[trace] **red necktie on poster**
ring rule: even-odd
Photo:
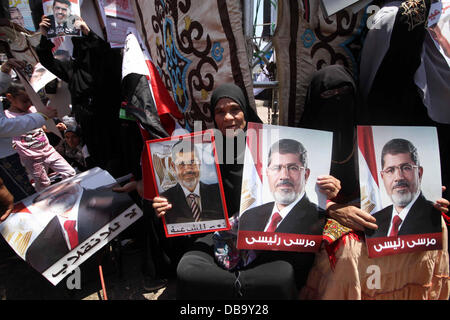
[[[76,220],[66,220],[64,223],[64,227],[68,235],[71,248],[71,249],[75,248],[78,244],[78,235],[76,230],[75,229]]]
[[[402,221],[402,219],[397,215],[395,215],[393,219],[391,233],[390,231],[389,237],[394,237],[398,235],[399,224],[400,225]]]
[[[196,199],[198,196],[192,193],[187,196],[190,198],[191,208],[195,222],[201,221],[200,220],[200,209],[196,201]]]
[[[282,219],[282,218],[278,212],[275,212],[272,216],[272,218],[269,226],[266,232],[273,232],[275,231],[278,224]]]

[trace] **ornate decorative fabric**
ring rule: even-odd
[[[137,27],[148,48],[152,59],[160,74],[166,87],[170,92],[180,111],[185,114],[185,122],[180,124],[188,130],[192,129],[194,121],[202,121],[204,127],[214,127],[208,107],[210,96],[213,89],[223,83],[232,82],[245,89],[251,106],[256,109],[254,102],[252,80],[242,27],[242,10],[239,0],[222,0],[212,1],[194,0],[177,1],[173,0],[157,0],[153,1],[137,0],[134,4]]]
[[[408,25],[408,31],[410,31],[419,25],[423,24],[427,19],[427,15],[428,11],[424,0],[409,0],[411,1],[406,1],[401,4],[402,15],[407,17],[406,21]]]
[[[351,229],[342,225],[336,221],[332,219],[328,219],[323,231],[324,247],[328,255],[329,260],[331,268],[334,269],[338,260],[337,253],[339,249],[342,245],[345,245],[348,240],[346,239],[352,239],[358,241],[362,241],[364,235],[355,232]]]
[[[240,250],[236,247],[239,218],[238,214],[229,218],[231,229],[226,231],[216,231],[213,236],[214,242],[214,255],[217,262],[224,269],[232,271],[241,269],[249,265],[256,257],[256,252],[252,250]]]
[[[307,284],[301,289],[300,299],[338,300],[448,300],[450,295],[449,261],[448,246],[448,230],[443,220],[442,222],[442,238],[443,248],[439,250],[433,250],[387,256],[376,258],[368,258],[367,246],[363,240],[351,237],[352,232],[343,237],[344,241],[335,252],[337,259],[335,267],[331,269],[329,261],[329,252],[323,247],[316,256],[314,264],[308,276]]]
[[[366,20],[364,13],[365,9],[357,13],[353,13],[350,9],[342,10],[329,18],[325,18],[320,7],[320,1],[297,0],[295,1],[279,1],[277,25],[273,41],[277,56],[277,74],[280,88],[279,95],[279,101],[280,125],[296,126],[302,115],[307,89],[310,82],[312,73],[326,65],[341,64],[347,67],[355,78],[358,74],[357,62],[361,46],[361,32],[365,26]]]
[[[344,235],[352,231],[351,229],[340,224],[336,221],[332,219],[328,219],[323,231],[323,240],[330,244],[339,239]]]

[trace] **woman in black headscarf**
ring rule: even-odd
[[[242,138],[241,134],[245,134],[249,122],[262,123],[255,111],[250,107],[241,89],[233,84],[225,84],[214,90],[211,98],[210,109],[216,127],[224,136],[223,148],[218,148],[217,152],[220,159],[224,160],[220,167],[226,203],[230,216],[231,230],[209,234],[197,240],[191,248],[182,257],[177,268],[177,299],[234,299],[238,298],[255,299],[296,299],[299,284],[303,284],[315,254],[284,252],[241,250],[236,249],[236,242],[244,157],[245,150],[239,150],[237,141]],[[170,210],[170,204],[164,199],[156,197],[153,206],[159,216],[166,214],[166,210]],[[227,150],[225,146],[234,145],[233,161],[227,158]]]
[[[248,122],[262,123],[255,110],[249,106],[248,102],[240,88],[233,84],[225,84],[218,87],[213,93],[210,102],[209,108],[214,120],[215,127],[220,130],[224,139],[223,148],[218,151],[219,155],[219,159],[224,159],[223,164],[220,164],[220,169],[227,206],[229,213],[234,214],[239,211],[239,206],[241,194],[241,187],[244,157],[245,150],[237,150],[239,135],[246,133]],[[225,145],[234,145],[233,163],[226,162],[227,156]],[[228,139],[234,139],[233,144],[226,144]],[[242,129],[242,131],[234,131],[238,129]],[[230,132],[227,134],[227,128]]]

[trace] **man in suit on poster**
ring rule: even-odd
[[[63,36],[68,35],[78,35],[80,32],[79,27],[76,22],[80,20],[80,17],[71,14],[71,2],[68,0],[54,0],[53,5],[53,14],[46,17],[50,20],[50,27],[47,33],[47,37]]]
[[[379,211],[374,214],[378,228],[377,230],[366,230],[366,234],[370,238],[383,237],[394,237],[400,235],[405,235],[431,233],[437,233],[442,231],[441,224],[441,214],[434,206],[432,202],[427,200],[423,195],[420,188],[423,174],[423,168],[420,164],[417,149],[410,141],[403,139],[392,139],[383,146],[381,157],[382,170],[381,175],[386,191],[393,204]]]
[[[73,249],[131,206],[133,202],[127,194],[117,193],[106,187],[102,187],[95,189],[85,189],[77,182],[70,181],[60,183],[37,195],[32,204],[34,208],[46,213],[51,212],[54,216],[27,249],[24,259],[31,264],[36,270],[42,273]],[[36,214],[40,214],[31,208]]]
[[[194,144],[187,140],[181,140],[173,146],[172,153],[172,160],[171,165],[176,174],[178,181],[176,185],[161,193],[161,196],[167,199],[172,206],[165,216],[165,220],[166,224],[195,222],[211,220],[225,219],[220,194],[220,189],[218,184],[206,184],[200,181],[200,173],[201,163]]]
[[[273,144],[270,149],[268,159],[268,166],[266,170],[270,189],[275,200],[245,211],[240,218],[239,225],[239,230],[248,231],[257,231],[287,233],[318,235],[322,234],[322,230],[325,222],[325,217],[324,212],[313,203],[310,202],[305,192],[305,188],[310,172],[307,162],[307,151],[301,143],[292,139],[281,139]]]

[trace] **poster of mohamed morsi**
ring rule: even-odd
[[[436,127],[358,126],[359,171],[360,177],[361,208],[376,218],[377,230],[365,230],[369,258],[411,252],[442,249],[442,221],[441,212],[433,205],[442,195],[440,161]]]
[[[61,280],[130,225],[142,216],[142,211],[126,193],[118,193],[111,190],[117,183],[109,173],[99,168],[95,168],[50,186],[43,190],[16,203],[13,211],[4,223],[0,223],[0,233],[15,252],[54,285],[58,284]]]

